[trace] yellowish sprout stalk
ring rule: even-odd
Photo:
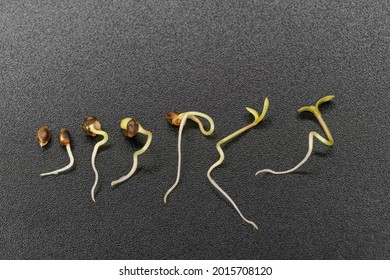
[[[320,111],[319,106],[323,103],[331,100],[336,96],[330,95],[322,98],[317,102],[315,106],[305,106],[299,109],[298,112],[308,111],[314,114],[324,131],[328,139],[326,139],[318,133],[314,131],[310,132],[309,135],[308,147],[308,151],[306,155],[303,160],[294,167],[288,170],[284,171],[276,171],[269,169],[264,169],[256,172],[256,176],[262,173],[270,173],[278,175],[290,173],[296,170],[304,164],[309,158],[313,150],[314,141],[314,137],[321,141],[323,143],[328,146],[333,146],[334,140],[332,135],[324,120]]]
[[[120,126],[124,132],[126,136],[130,138],[134,137],[137,133],[140,133],[147,136],[147,140],[143,148],[135,152],[133,158],[133,165],[130,171],[127,175],[123,176],[117,180],[111,182],[111,186],[115,187],[114,186],[123,182],[129,179],[135,172],[137,168],[138,162],[138,156],[144,153],[149,147],[151,143],[152,139],[152,133],[149,131],[144,129],[138,121],[134,119],[130,118],[125,118],[120,122]]]
[[[91,159],[92,167],[94,171],[95,175],[95,181],[93,186],[91,190],[91,197],[94,203],[95,201],[96,203],[95,194],[97,185],[99,176],[98,177],[98,172],[95,165],[95,160],[99,147],[107,143],[108,141],[108,135],[105,131],[101,130],[101,125],[97,118],[91,116],[84,120],[84,121],[82,125],[84,131],[89,135],[94,137],[97,135],[103,136],[102,140],[95,144],[92,155]]]
[[[187,112],[179,114],[175,112],[169,112],[167,115],[167,120],[173,125],[180,126],[179,130],[178,143],[178,167],[176,180],[175,182],[166,193],[164,196],[164,204],[166,204],[168,196],[175,188],[179,183],[181,167],[181,146],[182,132],[188,118],[195,121],[198,125],[202,134],[208,136],[212,134],[214,130],[214,121],[207,115],[203,113],[191,111],[192,112]],[[209,130],[205,130],[203,124],[198,118],[199,117],[205,118],[209,122],[210,126]]]
[[[207,173],[208,178],[212,184],[231,204],[245,222],[253,226],[258,231],[258,226],[254,222],[247,219],[241,212],[238,207],[228,194],[212,179],[211,174],[212,171],[223,162],[225,157],[221,145],[229,141],[258,124],[262,120],[266,114],[269,106],[269,101],[267,97],[264,102],[263,110],[260,116],[257,111],[251,108],[246,108],[255,118],[253,122],[246,126],[233,133],[219,141],[216,145],[216,149],[218,150],[220,156],[219,160],[212,165],[209,169]]]
[[[65,146],[69,157],[70,161],[68,165],[62,168],[51,172],[45,173],[40,174],[40,176],[57,175],[60,173],[70,169],[73,166],[74,162],[74,158],[71,149],[70,140],[70,136],[68,132],[65,128],[62,128],[59,134],[58,139],[61,145],[61,146]]]

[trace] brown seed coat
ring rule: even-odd
[[[38,129],[37,134],[36,136],[37,140],[41,147],[45,146],[49,141],[51,136],[50,137],[50,132],[49,127],[45,125],[46,126],[42,126]]]
[[[131,119],[127,124],[127,128],[125,132],[126,132],[127,137],[131,138],[135,136],[138,132],[139,128],[139,124],[137,120],[135,119]]]
[[[171,125],[179,126],[180,125],[180,121],[177,117],[179,116],[179,113],[175,111],[171,111],[166,114],[166,118]]]
[[[58,136],[58,140],[62,146],[67,146],[65,145],[70,144],[71,138],[69,133],[66,128],[62,128]]]
[[[99,130],[101,129],[101,125],[97,118],[93,116],[88,116],[82,123],[82,127],[84,131],[87,135],[94,136],[96,135],[90,131],[90,126],[93,125],[95,129]]]

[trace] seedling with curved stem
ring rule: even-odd
[[[164,204],[166,204],[168,195],[173,191],[179,182],[180,177],[181,163],[181,146],[182,132],[187,120],[190,119],[197,123],[202,134],[208,136],[212,134],[214,130],[214,122],[211,117],[203,113],[194,111],[186,112],[180,114],[174,111],[167,113],[166,118],[171,125],[180,126],[179,130],[178,143],[178,168],[176,180],[174,184],[168,190],[164,196]],[[204,118],[208,121],[210,126],[209,130],[205,130],[203,125],[201,121],[200,121],[198,117]]]
[[[95,192],[98,181],[98,173],[95,164],[95,159],[97,154],[98,148],[108,142],[108,135],[105,131],[101,130],[101,125],[97,118],[92,116],[90,116],[84,120],[82,124],[83,129],[86,134],[94,137],[97,135],[103,136],[103,139],[95,144],[92,155],[91,161],[93,170],[94,170],[95,176],[95,181],[93,186],[91,190],[91,197],[94,202],[96,202],[95,197]]]
[[[72,153],[70,144],[71,140],[69,132],[64,128],[62,128],[58,136],[58,140],[60,143],[60,145],[66,147],[70,161],[68,165],[62,168],[51,172],[45,173],[40,174],[41,177],[51,175],[57,175],[60,173],[70,169],[73,166],[74,162],[74,158]]]
[[[326,139],[318,133],[312,130],[309,134],[309,138],[308,151],[306,155],[303,160],[294,167],[288,170],[284,171],[274,171],[270,169],[264,169],[257,172],[256,171],[256,175],[263,173],[270,173],[278,175],[281,174],[285,174],[290,173],[296,170],[306,162],[309,158],[313,150],[314,141],[314,137],[316,138],[326,145],[330,147],[334,145],[334,140],[332,135],[330,131],[322,117],[319,107],[322,103],[327,102],[331,100],[336,97],[334,95],[330,95],[322,98],[317,102],[315,106],[306,106],[299,108],[298,112],[308,111],[314,114],[324,131],[328,139]]]
[[[133,165],[130,171],[127,175],[123,176],[119,179],[111,182],[111,186],[115,187],[114,186],[125,181],[131,177],[135,172],[137,168],[138,162],[138,156],[142,154],[147,150],[151,143],[152,139],[152,133],[149,131],[144,129],[141,125],[136,119],[129,118],[125,118],[120,122],[120,126],[123,131],[127,137],[132,138],[138,133],[142,134],[147,136],[147,140],[143,148],[135,152],[133,158]]]
[[[231,140],[246,131],[255,126],[263,119],[266,114],[269,107],[269,101],[267,97],[264,102],[263,110],[260,116],[257,111],[249,107],[245,108],[254,116],[254,121],[246,126],[233,133],[219,141],[216,145],[216,149],[218,150],[220,156],[219,160],[212,165],[207,172],[207,176],[209,180],[212,184],[231,204],[245,222],[253,226],[258,231],[258,226],[254,222],[247,219],[241,212],[238,207],[228,194],[221,188],[211,176],[211,172],[224,161],[225,156],[223,151],[221,145]]]
[[[46,124],[45,126],[41,126],[38,130],[36,136],[38,142],[42,149],[48,143],[51,137],[50,135],[50,131],[48,126]]]

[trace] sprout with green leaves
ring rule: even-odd
[[[40,174],[40,176],[57,175],[62,172],[69,170],[73,166],[74,162],[74,158],[72,153],[70,144],[71,140],[69,132],[64,128],[62,128],[58,136],[58,140],[61,146],[64,146],[66,149],[67,150],[70,161],[68,165],[62,168],[51,172]]]
[[[111,182],[111,186],[115,187],[114,186],[127,180],[134,174],[137,168],[138,162],[138,156],[142,154],[147,150],[151,143],[152,139],[152,133],[149,131],[144,129],[141,125],[136,119],[132,118],[125,118],[120,122],[120,126],[124,133],[127,137],[132,138],[138,134],[139,133],[147,136],[148,137],[146,142],[142,149],[139,150],[134,153],[133,160],[133,165],[129,173],[126,175],[117,180]]]
[[[309,158],[313,150],[314,138],[316,138],[326,145],[330,147],[334,145],[334,140],[332,135],[330,131],[322,117],[319,107],[322,103],[332,100],[336,96],[330,95],[322,98],[317,102],[315,106],[307,106],[301,107],[298,112],[310,111],[309,112],[313,113],[323,129],[328,139],[326,139],[317,132],[313,131],[309,133],[309,145],[308,151],[306,155],[303,160],[294,167],[288,170],[284,171],[274,171],[270,169],[264,169],[257,172],[256,175],[263,173],[270,173],[278,175],[279,174],[286,174],[292,172],[296,170],[306,162]]]
[[[92,116],[90,116],[84,120],[82,124],[82,127],[85,133],[90,136],[94,137],[97,135],[103,136],[103,139],[95,144],[91,159],[92,165],[95,175],[95,181],[93,186],[91,190],[91,196],[93,201],[96,202],[95,197],[95,192],[98,181],[98,174],[97,170],[95,166],[95,160],[99,147],[107,143],[108,139],[108,134],[104,131],[101,129],[101,125],[97,118]]]
[[[246,108],[254,117],[254,121],[246,126],[233,133],[219,141],[216,145],[216,148],[219,153],[220,157],[218,161],[213,164],[209,169],[207,173],[208,178],[212,184],[231,204],[245,222],[253,226],[258,231],[258,226],[253,222],[244,217],[244,216],[241,212],[238,207],[228,194],[221,188],[211,176],[211,172],[218,166],[221,165],[224,160],[225,156],[223,151],[221,145],[231,140],[246,131],[255,126],[263,119],[267,112],[269,105],[269,101],[267,97],[264,102],[263,109],[261,115],[255,110],[251,108]]]
[[[38,129],[36,137],[38,142],[42,149],[48,143],[51,137],[49,128],[46,124],[45,126],[42,126]]]
[[[179,182],[180,177],[181,163],[181,142],[183,129],[186,123],[187,119],[190,119],[197,123],[202,134],[208,136],[212,134],[214,130],[214,122],[211,117],[203,113],[194,111],[186,112],[180,114],[174,111],[167,113],[166,118],[170,124],[176,126],[180,126],[179,130],[178,143],[178,166],[177,177],[175,182],[171,188],[167,191],[164,197],[164,204],[166,204],[168,195],[172,192]],[[204,118],[209,122],[210,126],[209,130],[205,130],[202,123],[198,117]]]

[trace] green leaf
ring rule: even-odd
[[[250,112],[255,116],[255,120],[254,120],[253,124],[256,125],[264,118],[268,110],[269,106],[269,102],[268,98],[265,98],[263,108],[261,115],[257,114],[259,113],[253,109],[247,107],[246,109]]]
[[[266,96],[264,103],[262,112],[260,116],[260,120],[259,121],[262,119],[263,119],[267,112],[269,107],[269,100]]]
[[[298,112],[302,112],[307,111],[312,112],[314,115],[316,112],[316,107],[312,106],[303,106],[305,107],[301,107],[298,111]]]
[[[333,95],[329,95],[327,96],[326,96],[322,98],[317,101],[316,106],[318,109],[319,105],[320,105],[325,102],[327,102],[335,98],[335,96]]]
[[[254,116],[255,120],[259,117],[259,116],[258,112],[254,109],[247,107],[246,106],[247,111],[248,111]]]

